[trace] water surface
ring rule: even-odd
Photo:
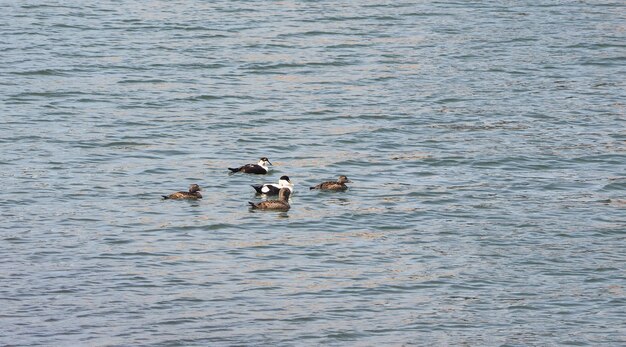
[[[625,284],[626,176],[626,6],[620,1],[455,2],[451,1],[178,1],[106,1],[101,3],[24,1],[0,3],[0,209],[3,221],[0,233],[0,346],[116,346],[313,345],[380,346],[439,345],[498,346],[544,345],[611,346],[626,344]],[[250,212],[246,201],[259,201],[250,185],[276,181],[285,173],[297,184],[287,213]],[[268,176],[228,175],[227,167],[256,161],[265,155],[275,164]],[[311,192],[308,187],[346,174],[353,182],[345,193]],[[193,182],[205,188],[201,201],[162,201],[160,195],[186,189]]]

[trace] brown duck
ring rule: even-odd
[[[344,183],[353,183],[345,176],[343,175],[339,176],[339,177],[337,181],[330,181],[321,183],[313,187],[310,187],[310,190],[317,189],[323,190],[340,191],[346,190],[349,187]]]
[[[179,192],[173,193],[169,195],[163,195],[164,200],[165,199],[201,199],[202,197],[201,192],[200,194],[201,189],[199,185],[195,184],[191,184],[189,187],[189,191],[187,192]]]
[[[279,211],[289,211],[290,207],[288,200],[291,193],[288,188],[281,188],[279,192],[279,200],[269,200],[258,203],[249,202],[252,209],[272,210]]]

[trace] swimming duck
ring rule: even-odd
[[[324,190],[341,191],[345,190],[348,188],[345,183],[353,183],[345,176],[343,175],[339,176],[339,177],[337,181],[330,181],[321,183],[313,187],[310,187],[311,190],[316,189]]]
[[[290,193],[293,193],[293,184],[290,180],[288,176],[281,176],[279,180],[278,185],[274,184],[252,185],[252,186],[256,191],[259,194],[274,195],[278,195],[280,188],[285,188],[289,189]]]
[[[200,199],[203,197],[200,193],[201,189],[199,185],[195,184],[190,184],[188,192],[179,192],[173,193],[169,195],[163,195],[164,200],[165,199]]]
[[[269,200],[258,203],[248,202],[251,206],[252,209],[272,210],[279,211],[288,211],[290,208],[288,201],[291,191],[287,188],[281,188],[279,191],[279,200]]]
[[[266,174],[269,170],[267,165],[272,165],[270,161],[266,157],[262,157],[257,164],[247,164],[237,168],[227,168],[233,172],[231,173],[241,172],[255,174]]]

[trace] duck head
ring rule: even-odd
[[[191,184],[189,187],[189,191],[190,193],[194,193],[202,190],[198,184]]]
[[[289,177],[284,175],[285,176],[281,176],[279,180],[279,187],[283,188],[284,187],[293,187],[293,183],[290,181]]]
[[[259,166],[266,167],[269,165],[272,165],[268,158],[266,157],[261,157],[258,163]]]
[[[352,181],[351,181],[346,177],[348,176],[342,175],[340,176],[339,177],[337,182],[340,183],[352,183]]]

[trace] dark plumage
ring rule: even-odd
[[[292,194],[293,190],[293,185],[290,180],[288,176],[281,176],[278,184],[272,184],[254,185],[251,186],[256,190],[257,194],[276,195],[278,194],[281,188],[285,188],[289,189]]]
[[[282,188],[279,192],[279,200],[269,200],[258,203],[248,202],[251,206],[252,209],[272,210],[279,211],[288,211],[290,208],[288,201],[290,194],[290,190],[286,188]]]
[[[280,189],[278,186],[270,184],[267,184],[263,185],[252,185],[252,186],[255,190],[257,194],[276,195],[277,195]]]
[[[196,184],[191,184],[188,192],[179,192],[173,193],[169,195],[163,195],[164,200],[165,199],[201,199],[202,195],[200,194],[201,188]]]
[[[247,164],[237,168],[227,168],[233,173],[239,172],[255,174],[266,174],[269,170],[268,165],[272,165],[270,161],[266,157],[262,157],[257,164]]]
[[[337,181],[330,181],[321,183],[313,187],[310,187],[311,190],[316,189],[324,190],[341,191],[345,190],[349,187],[344,183],[353,183],[346,176],[342,175],[340,175]]]

